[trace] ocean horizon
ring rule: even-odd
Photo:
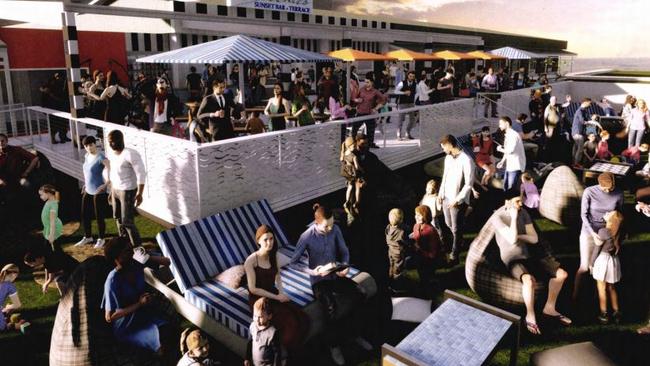
[[[614,58],[586,58],[578,57],[574,59],[572,70],[569,72],[578,72],[599,69],[610,69],[650,71],[650,58],[646,57],[636,57]]]

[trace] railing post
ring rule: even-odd
[[[282,134],[278,134],[278,166],[280,170],[282,167]]]
[[[50,137],[51,135],[51,121],[50,114],[48,113],[46,114],[47,118],[47,133]]]

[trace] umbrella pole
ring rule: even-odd
[[[238,73],[239,79],[240,100],[240,101],[243,106],[245,107],[245,101],[244,80],[244,65],[242,61],[240,64],[239,62],[239,75]]]
[[[350,93],[352,91],[350,90],[351,70],[351,62],[347,62],[346,77],[346,101],[349,106],[351,99]]]

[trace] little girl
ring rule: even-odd
[[[592,276],[597,282],[599,301],[600,314],[597,318],[601,324],[605,324],[609,323],[607,308],[607,293],[609,295],[613,312],[612,315],[613,320],[618,324],[620,320],[620,313],[619,309],[618,296],[614,285],[621,280],[621,270],[618,254],[620,250],[620,243],[619,230],[624,216],[619,211],[610,211],[604,215],[606,226],[594,234],[594,241],[596,245],[592,254]]]
[[[16,287],[13,282],[15,281],[19,273],[19,268],[14,264],[7,264],[0,271],[0,306],[6,303],[6,299],[10,299],[10,303],[1,308],[2,311],[0,315],[0,331],[7,329],[7,323],[4,316],[9,316],[10,312],[14,311],[20,308],[21,304]]]
[[[523,202],[526,207],[530,209],[535,209],[535,210],[539,208],[540,197],[539,192],[536,186],[532,177],[528,172],[524,172],[521,176],[520,194]]]
[[[56,250],[55,246],[55,242],[62,234],[62,223],[58,216],[59,202],[60,194],[53,185],[45,184],[39,190],[39,196],[45,203],[42,210],[41,219],[43,226],[43,236],[54,252]]]
[[[610,136],[609,132],[605,130],[604,130],[600,132],[601,141],[597,143],[599,144],[597,146],[596,155],[597,159],[603,160],[607,160],[612,159],[613,155],[609,150],[608,144],[608,140]]]
[[[438,233],[441,238],[442,236],[441,232],[442,228],[441,224],[442,222],[442,206],[440,202],[439,204],[438,197],[439,185],[437,181],[432,179],[427,182],[425,192],[419,204],[428,206],[431,212],[432,218],[431,223]]]
[[[417,254],[417,268],[421,286],[429,287],[433,282],[435,271],[441,257],[441,241],[437,232],[430,223],[432,220],[431,211],[427,205],[420,205],[415,208],[415,223],[412,233],[408,236],[415,241],[414,249]]]
[[[494,151],[494,143],[491,136],[490,131],[488,126],[484,126],[481,131],[480,135],[472,134],[472,143],[475,154],[475,160],[477,165],[485,171],[481,179],[480,184],[484,189],[494,175],[496,171],[494,164],[492,160],[492,155]]]
[[[350,137],[347,137],[342,145],[340,161],[341,161],[341,175],[347,180],[346,200],[344,204],[345,209],[349,214],[352,209],[357,213],[361,196],[361,191],[363,179],[360,175],[361,171],[358,161],[354,138]],[[352,199],[352,192],[355,188],[356,185],[355,199],[353,204]]]

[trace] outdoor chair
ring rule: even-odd
[[[236,353],[244,355],[252,317],[248,301],[248,291],[244,280],[239,288],[231,288],[215,277],[228,269],[243,264],[246,258],[257,249],[254,237],[255,230],[262,224],[270,225],[275,234],[275,244],[281,257],[291,257],[296,248],[289,241],[276,219],[267,201],[261,200],[161,232],[156,238],[164,254],[171,260],[171,270],[174,280],[168,283],[152,271],[148,272],[147,281],[168,297],[182,315]],[[307,267],[306,254],[301,259],[300,267],[283,267],[280,272],[284,289],[293,303],[302,308],[311,320],[309,338],[323,330],[323,309],[314,299],[308,273],[301,268]],[[376,284],[371,276],[351,267],[348,277],[359,283],[368,298],[376,293]],[[174,281],[179,291],[174,291],[170,285]],[[352,304],[342,306],[342,311],[349,310]]]
[[[466,260],[465,269],[466,279],[471,289],[480,296],[482,300],[493,305],[509,307],[518,307],[524,305],[522,294],[522,283],[511,276],[504,264],[500,259],[498,247],[495,240],[495,231],[491,221],[495,216],[502,213],[506,208],[502,207],[494,212],[490,218],[470,245]],[[544,281],[536,281],[535,297],[539,298],[545,296],[546,285]],[[541,236],[539,246],[542,240]]]
[[[540,202],[539,211],[541,216],[559,224],[566,226],[577,226],[581,223],[580,214],[580,210],[582,195],[584,190],[584,186],[569,167],[564,165],[556,168],[549,174],[540,193]]]

